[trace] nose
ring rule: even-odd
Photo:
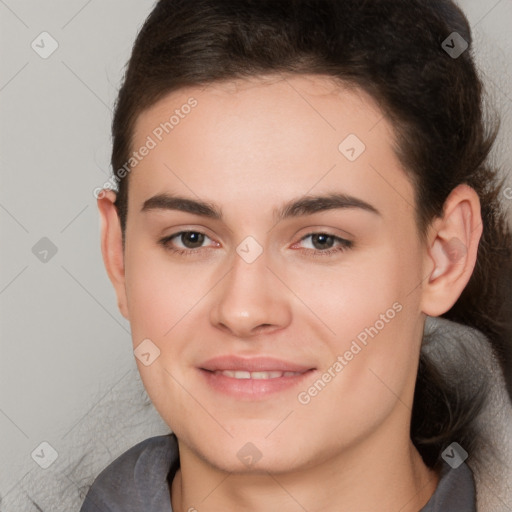
[[[210,313],[210,322],[217,328],[238,338],[250,339],[260,334],[269,333],[285,328],[291,321],[290,292],[276,276],[276,271],[268,269],[269,261],[268,255],[265,250],[255,261],[249,263],[235,253],[232,268],[217,287]]]

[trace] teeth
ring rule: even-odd
[[[238,379],[271,379],[283,377],[289,377],[297,375],[300,375],[300,372],[292,372],[288,371],[284,372],[280,371],[259,371],[255,372],[241,371],[230,371],[232,370],[218,371],[218,370],[214,373],[223,375],[227,377]]]
[[[279,371],[271,371],[267,372],[263,371],[261,372],[251,372],[251,378],[254,379],[269,379],[278,378],[283,376],[283,372]]]

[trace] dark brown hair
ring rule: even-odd
[[[418,230],[422,239],[431,221],[442,214],[445,199],[457,185],[464,183],[474,188],[480,197],[484,229],[474,273],[458,301],[443,317],[478,329],[487,336],[505,371],[510,393],[512,385],[510,366],[512,261],[511,235],[499,202],[502,184],[497,178],[497,171],[486,162],[498,128],[488,129],[483,115],[482,86],[471,55],[471,47],[459,56],[450,55],[443,47],[443,41],[456,31],[460,42],[471,44],[470,27],[462,12],[449,0],[160,0],[144,24],[136,40],[116,106],[113,127],[112,167],[115,171],[122,168],[130,157],[135,122],[141,113],[169,93],[180,88],[261,75],[294,73],[326,75],[363,90],[372,96],[395,129],[397,153],[415,188]],[[411,437],[427,464],[433,467],[445,445],[455,439],[469,450],[474,444],[473,420],[484,400],[483,387],[477,393],[453,388],[422,352],[419,367],[412,418]],[[120,180],[116,202],[124,239],[127,219],[128,176]]]

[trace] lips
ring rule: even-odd
[[[250,374],[266,372],[267,373],[277,372],[284,373],[294,373],[298,374],[303,373],[311,369],[310,367],[268,357],[260,357],[244,358],[236,356],[220,356],[209,360],[200,365],[200,368],[212,372],[227,372],[250,373]],[[240,376],[234,378],[252,378]],[[272,379],[277,377],[268,377]]]
[[[271,379],[283,377],[290,377],[302,374],[301,372],[265,371],[250,372],[241,370],[226,370],[222,371],[218,370],[213,373],[224,375],[222,376],[238,379]]]
[[[198,369],[209,389],[226,396],[245,401],[263,400],[274,395],[299,386],[314,372],[314,368],[291,362],[267,357],[260,357],[244,358],[236,356],[222,356],[203,362]]]

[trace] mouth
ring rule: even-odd
[[[243,358],[235,356],[223,356],[206,361],[198,368],[208,388],[216,393],[247,401],[261,400],[296,387],[315,372],[316,368],[276,359],[263,357]]]
[[[301,375],[301,372],[281,371],[259,371],[251,372],[240,370],[225,370],[221,371],[217,369],[214,374],[236,379],[254,379],[258,380],[269,379],[274,379],[284,377],[291,377]]]

